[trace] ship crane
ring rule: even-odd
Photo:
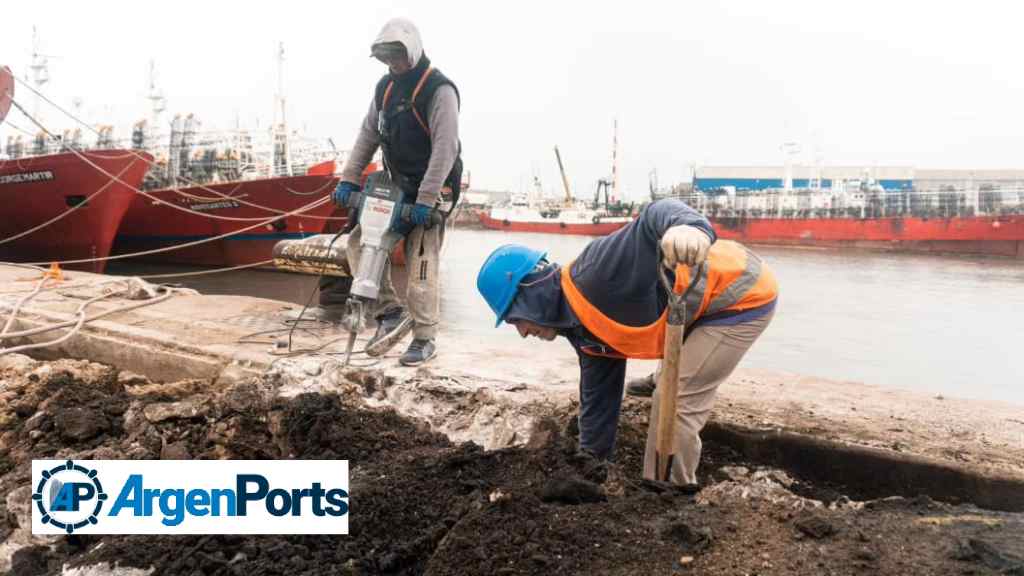
[[[574,198],[571,191],[557,144],[554,148],[559,167],[566,195],[565,202],[567,206],[571,206],[574,202]]]

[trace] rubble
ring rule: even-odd
[[[421,371],[405,382],[374,370],[341,370],[325,359],[317,373],[308,360],[279,363],[262,378],[227,383],[198,380],[158,383],[95,363],[63,360],[41,363],[14,356],[0,362],[0,487],[5,495],[0,512],[0,573],[88,576],[170,574],[575,574],[580,573],[831,574],[997,574],[1016,569],[1024,520],[1019,515],[905,498],[858,502],[841,495],[826,502],[811,496],[829,492],[785,470],[766,468],[712,442],[706,443],[698,493],[639,479],[647,425],[644,404],[626,405],[614,464],[601,470],[575,453],[574,407],[510,402],[503,392]],[[146,536],[34,537],[29,533],[28,474],[31,458],[88,458],[349,459],[352,509],[349,536]]]

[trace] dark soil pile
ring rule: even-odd
[[[246,536],[125,537],[121,536],[63,538],[55,545],[23,548],[14,555],[11,574],[58,574],[63,566],[115,565],[155,569],[157,575],[358,574],[999,574],[1022,573],[1014,544],[1024,526],[1019,516],[994,514],[919,500],[894,499],[829,508],[793,494],[719,446],[707,445],[702,470],[703,493],[693,496],[667,486],[638,482],[646,425],[646,404],[627,403],[616,464],[610,470],[577,455],[569,413],[543,418],[529,446],[486,452],[472,444],[452,445],[446,438],[388,410],[367,410],[355,396],[307,394],[283,400],[255,383],[212,393],[197,382],[166,385],[126,382],[111,370],[85,378],[57,369],[44,378],[27,378],[6,386],[11,394],[0,408],[0,459],[6,472],[0,481],[5,493],[27,483],[30,458],[286,458],[349,459],[351,468],[350,535],[342,537]],[[16,528],[17,519],[7,513],[7,535]]]

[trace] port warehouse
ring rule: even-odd
[[[695,168],[691,200],[713,211],[800,215],[816,212],[821,215],[838,212],[868,212],[863,215],[916,213],[939,215],[964,214],[1024,214],[1024,170],[978,169],[924,169],[902,166],[822,166],[704,166]],[[791,186],[785,184],[791,178]]]

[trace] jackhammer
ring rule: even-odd
[[[324,236],[300,242],[281,242],[274,250],[275,267],[307,273],[318,269],[320,274],[341,276],[352,274],[353,280],[341,324],[349,332],[344,365],[349,364],[357,336],[365,327],[365,313],[378,299],[386,267],[390,265],[389,258],[396,245],[415,225],[411,222],[412,205],[402,202],[403,194],[401,189],[386,172],[376,172],[368,177],[362,190],[351,194],[348,201],[349,219],[348,231],[358,222],[361,229],[359,264],[354,271],[347,261],[345,248],[336,248],[323,242]],[[436,209],[431,211],[427,228],[444,223],[443,215]],[[366,352],[371,355],[379,355],[389,347],[386,342],[377,353]],[[405,333],[392,336],[392,345]]]

